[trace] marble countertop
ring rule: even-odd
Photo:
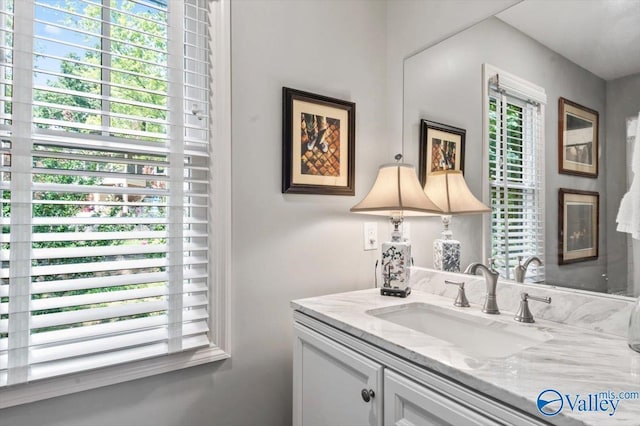
[[[533,325],[514,322],[512,312],[502,311],[501,315],[488,315],[481,312],[481,306],[472,302],[471,308],[454,308],[451,298],[415,289],[407,299],[380,296],[378,289],[365,290],[303,299],[290,302],[293,308],[374,345],[466,385],[542,419],[536,407],[536,400],[541,391],[554,388],[563,395],[569,395],[571,401],[588,399],[590,394],[605,392],[640,392],[640,353],[633,352],[622,337],[537,318]],[[367,311],[417,302],[434,305],[447,309],[464,312],[472,317],[482,318],[533,329],[532,333],[549,333],[552,339],[512,355],[500,358],[485,358],[468,352],[448,342],[370,315]],[[566,401],[559,415],[543,419],[557,425],[640,425],[640,399],[632,400],[619,400],[614,413],[610,407],[607,412],[586,412],[578,409],[590,408],[578,401],[572,411]]]

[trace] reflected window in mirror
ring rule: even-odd
[[[514,268],[519,265],[519,258],[524,261],[534,255],[544,260],[544,125],[544,97],[539,96],[544,90],[513,76],[509,78],[506,73],[498,73],[489,78],[488,103],[488,160],[490,205],[492,210],[491,219],[491,255],[502,278],[514,279]],[[525,282],[544,282],[544,266],[531,263],[527,269]]]

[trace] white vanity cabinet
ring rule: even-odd
[[[449,425],[540,425],[548,424],[530,415],[502,404],[459,384],[444,378],[306,315],[296,312],[294,318],[293,426],[416,426]]]
[[[300,426],[382,426],[382,398],[383,366],[297,323],[294,326],[294,340],[293,424]]]

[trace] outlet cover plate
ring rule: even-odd
[[[363,227],[364,233],[364,251],[370,250],[374,250],[378,248],[378,227],[376,222],[366,222]]]

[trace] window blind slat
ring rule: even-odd
[[[31,340],[32,345],[45,345],[55,343],[62,343],[74,341],[84,341],[105,336],[109,336],[139,330],[143,330],[159,326],[167,325],[167,318],[163,315],[157,315],[123,321],[111,322],[84,326],[80,328],[64,329],[37,333],[32,335]],[[185,311],[183,316],[185,322],[204,320],[208,319],[208,314],[205,308],[197,308]]]
[[[106,291],[98,293],[90,293],[74,296],[48,297],[41,299],[32,300],[30,310],[33,311],[52,310],[64,307],[81,306],[139,299],[152,298],[169,295],[169,291],[163,284],[162,286],[144,287],[134,289],[117,291]],[[195,293],[207,291],[206,287],[201,284],[188,284],[183,286],[182,293]]]
[[[150,273],[137,273],[133,274],[129,273],[124,274],[85,278],[65,279],[47,282],[35,282],[31,284],[32,294],[36,294],[54,292],[64,292],[88,289],[95,289],[107,287],[115,287],[166,281],[169,275],[165,272],[154,272]],[[187,271],[185,274],[185,279],[191,279],[206,278],[207,274],[202,272],[194,271]]]
[[[147,258],[145,259],[122,260],[116,261],[106,261],[94,263],[85,263],[67,264],[47,266],[37,266],[31,268],[33,276],[55,275],[62,274],[71,274],[110,271],[125,269],[144,269],[171,266],[166,258]],[[200,257],[190,256],[183,259],[184,265],[207,264],[207,257]],[[8,273],[2,272],[2,278],[8,277]]]
[[[169,153],[170,149],[168,143],[150,142],[145,140],[131,139],[130,141],[120,137],[114,136],[106,140],[101,140],[97,135],[89,134],[75,135],[71,133],[66,133],[45,129],[38,129],[32,139],[40,145],[73,148],[81,148],[87,151],[86,155],[91,155],[91,150],[108,150],[118,152],[124,152],[132,154],[149,155],[163,155]],[[209,158],[208,147],[208,143],[197,140],[198,149],[189,145],[190,139],[185,137],[184,144],[192,149],[185,149],[185,161],[190,157],[203,158]]]
[[[149,301],[151,302],[135,303],[105,307],[100,307],[66,312],[62,312],[39,315],[31,316],[32,330],[42,328],[95,321],[103,320],[113,318],[118,318],[164,311],[168,311],[168,305],[166,301]],[[208,299],[205,295],[191,296],[186,295],[181,297],[183,298],[184,307],[196,307],[208,305]]]
[[[92,339],[90,346],[86,342],[70,343],[57,346],[42,348],[36,348],[30,351],[31,363],[34,364],[106,352],[124,348],[141,346],[161,341],[166,341],[168,337],[168,332],[167,327],[162,327],[149,330],[139,331],[116,336],[107,337],[103,337],[99,339]],[[183,336],[188,336],[207,333],[209,330],[206,322],[196,322],[183,325],[181,331]]]
[[[141,107],[151,110],[163,112],[168,110],[166,106],[160,103],[156,104],[128,99],[120,98],[112,96],[74,90],[49,86],[38,85],[34,85],[34,91],[46,92],[63,95],[68,95],[83,98],[101,101],[106,101],[120,103],[124,103],[129,106]],[[64,122],[68,126],[73,125],[78,127],[81,123],[73,122]]]
[[[151,345],[102,353],[94,355],[62,360],[51,363],[36,364],[30,367],[30,375],[34,380],[38,380],[70,373],[100,368],[121,363],[125,360],[128,362],[164,355],[167,353],[167,343],[156,343]],[[210,345],[206,335],[198,335],[196,336],[189,336],[184,338],[183,348],[186,350]]]
[[[72,225],[76,224],[81,225],[110,225],[133,224],[165,224],[167,220],[163,218],[149,217],[71,217],[67,218],[53,217],[38,217],[32,219],[32,224],[37,225]],[[209,222],[205,219],[198,219],[190,217],[184,220],[184,224],[206,224]],[[7,225],[11,223],[9,218],[0,218],[0,224]],[[202,198],[208,198],[205,194]],[[197,196],[195,194],[191,196]]]
[[[0,85],[14,86],[0,97],[0,158],[11,158],[11,163],[0,163],[0,188],[12,197],[5,202],[0,224],[6,229],[0,236],[0,271],[0,387],[209,345],[209,131],[209,61],[206,0],[164,3],[128,0],[114,2],[74,1],[61,8],[57,3],[24,0],[7,9],[0,1],[0,14],[22,13],[11,39],[21,40],[17,49],[0,36],[0,46],[5,54],[0,65]],[[15,79],[16,71],[2,73],[16,61],[19,78]],[[55,31],[65,35],[53,37],[49,31]],[[3,102],[11,103],[11,108],[2,109]]]
[[[140,231],[128,232],[124,231],[112,232],[98,232],[85,231],[81,232],[55,233],[34,233],[32,241],[36,242],[53,241],[98,241],[107,240],[111,241],[116,240],[135,240],[156,239],[160,238],[167,239],[165,231]],[[205,238],[208,236],[205,232],[201,232],[186,230],[184,236],[194,238]],[[7,236],[10,234],[1,234],[0,242],[8,242]]]
[[[122,321],[100,323],[96,325],[88,325],[81,327],[65,328],[53,331],[38,332],[31,335],[29,348],[35,349],[50,348],[56,348],[70,344],[82,344],[86,346],[102,339],[120,336],[140,331],[153,330],[169,327],[166,314],[161,313],[156,315]],[[209,331],[207,322],[208,314],[205,308],[197,308],[184,310],[184,319],[182,323],[175,325],[184,329],[186,327],[189,334]],[[7,339],[0,339],[0,354],[6,353],[8,348]]]
[[[102,54],[125,60],[129,60],[151,66],[158,66],[158,64],[151,61],[126,55],[108,51],[95,47],[87,47],[89,46],[70,42],[55,38],[40,35],[33,38],[37,41],[44,42],[49,42],[55,45],[58,45],[70,48],[82,49],[100,55]],[[36,54],[42,55],[44,53],[39,51]]]

